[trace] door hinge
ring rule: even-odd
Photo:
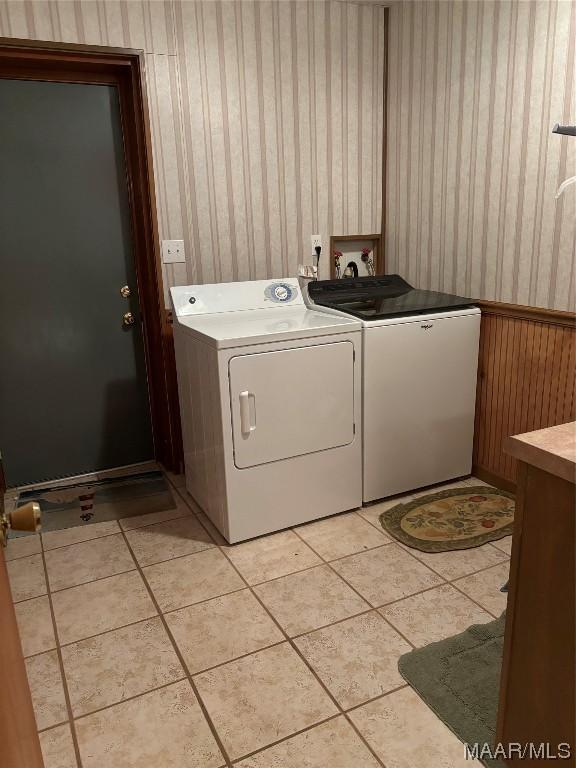
[[[354,348],[353,350],[353,362],[355,362],[356,358],[356,353]]]
[[[353,433],[355,436],[356,432],[356,426],[354,422],[353,427]]]

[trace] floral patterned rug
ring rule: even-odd
[[[425,495],[405,504],[401,503],[381,514],[380,522],[385,531],[402,543],[412,548],[431,553],[470,548],[505,537],[512,533],[515,506],[513,494],[487,486],[469,486]]]

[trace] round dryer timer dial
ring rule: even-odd
[[[295,296],[294,288],[290,285],[286,283],[272,283],[265,290],[265,297],[273,301],[283,303],[291,301]]]

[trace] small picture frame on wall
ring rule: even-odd
[[[331,279],[366,276],[384,274],[384,262],[381,244],[381,236],[377,234],[364,235],[346,235],[330,236],[330,275]]]

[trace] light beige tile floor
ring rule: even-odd
[[[120,528],[117,521],[107,521],[107,522],[88,524],[56,531],[51,531],[41,534],[42,545],[45,552],[58,548],[80,543],[105,536],[116,534],[120,532]]]
[[[499,587],[506,581],[509,563],[509,539],[464,552],[426,555],[394,543],[381,531],[378,516],[399,498],[234,546],[225,543],[187,495],[180,478],[175,478],[177,507],[170,511],[17,539],[10,543],[8,566],[46,768],[78,768],[77,753],[84,768],[161,768],[238,766],[248,768],[460,768],[477,764],[465,761],[461,743],[403,682],[396,669],[401,654],[499,615],[507,602]]]
[[[485,623],[493,620],[493,617],[478,605],[449,584],[445,584],[409,597],[381,608],[380,613],[417,648],[449,637],[461,633],[473,624]]]
[[[318,681],[289,643],[285,642],[198,675],[194,679],[200,695],[230,757],[237,759],[252,752],[337,714],[338,710]]]
[[[23,653],[25,657],[44,652],[56,647],[56,643],[48,595],[19,602],[14,606],[19,630]]]
[[[325,565],[316,567],[268,582],[255,587],[255,592],[289,636],[298,635],[365,611],[370,608],[369,604],[351,588],[329,567]]]
[[[56,649],[26,659],[26,668],[38,730],[42,730],[61,723],[67,720],[67,711],[61,671],[58,655]]]
[[[154,565],[143,569],[143,573],[161,610],[169,611],[244,588],[245,584],[223,553],[215,548],[203,552]]]
[[[238,768],[379,768],[380,764],[344,717],[340,716],[282,742],[238,763]]]
[[[335,561],[331,564],[335,570],[373,606],[377,607],[441,583],[443,579],[416,559],[397,544],[388,544],[381,547]]]
[[[454,586],[459,589],[496,617],[500,616],[506,606],[506,594],[501,592],[500,588],[507,582],[509,574],[509,560],[480,572],[454,581]]]
[[[166,614],[165,618],[190,673],[194,674],[280,642],[286,638],[269,615],[250,591],[245,589],[178,610]]]
[[[145,692],[184,678],[185,674],[160,617],[150,619],[67,645],[62,648],[62,658],[73,715],[79,716],[111,705]]]
[[[491,544],[473,548],[441,553],[426,553],[404,547],[409,552],[423,563],[447,580],[454,580],[508,560],[509,555]]]
[[[306,541],[311,548],[325,560],[328,561],[380,546],[391,541],[390,537],[379,531],[354,513],[340,515],[301,526],[295,529],[299,536]]]
[[[68,723],[43,731],[40,735],[40,741],[44,764],[44,768],[77,768],[77,763],[73,740],[70,725]]]
[[[161,688],[76,720],[75,727],[83,768],[100,768],[104,766],[150,768],[184,768],[215,768],[226,765],[190,683],[186,680]]]
[[[54,593],[52,599],[55,620],[60,642],[66,644],[95,635],[151,617],[157,613],[155,606],[149,595],[142,578],[136,570],[127,573],[102,579]]]
[[[5,551],[5,558],[6,562],[28,556],[41,553],[41,543],[39,535],[27,535],[13,538],[9,538]]]
[[[263,537],[227,548],[227,555],[240,573],[248,583],[253,585],[305,569],[316,564],[321,564],[321,560],[296,533],[289,531],[284,531]]]
[[[509,556],[511,555],[512,539],[512,535],[504,538],[494,542],[493,541],[493,545],[505,553]]]
[[[14,602],[25,600],[45,594],[47,592],[45,572],[41,553],[40,554],[24,557],[7,562],[7,569],[11,585],[12,595]]]
[[[443,724],[410,687],[406,687],[351,712],[352,721],[385,765],[392,768],[480,768],[480,763],[465,759],[464,746],[454,734]]]
[[[351,708],[401,686],[404,682],[398,670],[398,661],[400,656],[410,651],[411,647],[384,619],[378,612],[374,611],[332,625],[300,637],[295,641],[298,648],[343,709]]]
[[[189,515],[180,518],[130,530],[126,534],[126,538],[140,566],[144,567],[152,564],[201,551],[214,546],[212,540],[194,516]]]
[[[45,553],[45,562],[51,591],[56,591],[132,570],[136,567],[135,563],[121,533],[108,536],[50,550]]]
[[[173,492],[173,498],[175,505],[173,508],[145,514],[128,517],[120,520],[119,524],[122,530],[126,531],[167,521],[186,516],[191,514],[190,508],[182,499],[177,492]]]

